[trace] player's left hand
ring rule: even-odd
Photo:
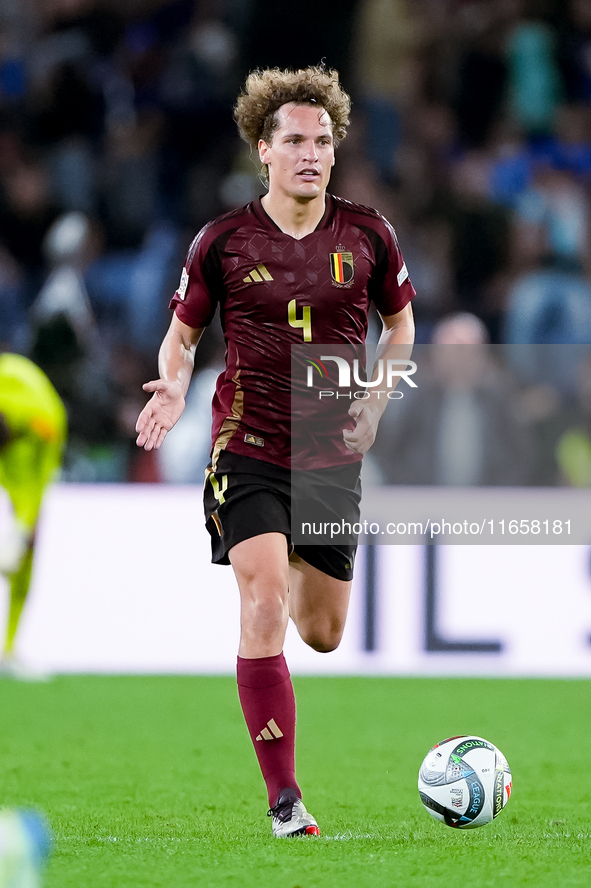
[[[376,400],[367,400],[365,401],[355,401],[347,413],[355,420],[355,429],[343,429],[343,438],[346,447],[354,453],[366,454],[374,442],[382,411]]]

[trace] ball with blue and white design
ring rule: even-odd
[[[496,818],[507,804],[512,791],[512,775],[506,758],[495,745],[480,737],[472,735],[460,735],[440,742],[430,750],[423,761],[419,772],[418,787],[421,800],[427,811],[436,819],[452,828],[467,829],[483,826]]]
[[[48,824],[44,816],[35,809],[0,809],[0,888],[41,888],[43,880],[43,869],[52,848],[52,835]]]

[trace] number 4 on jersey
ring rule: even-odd
[[[301,328],[303,333],[303,342],[312,342],[311,315],[311,306],[307,305],[302,306],[302,317],[297,319],[297,307],[296,300],[292,299],[288,305],[288,322],[291,327],[296,328]]]

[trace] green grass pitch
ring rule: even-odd
[[[587,886],[591,884],[591,787],[588,745],[591,729],[588,681],[342,678],[295,678],[299,709],[298,772],[306,803],[319,821],[323,835],[318,839],[274,840],[271,836],[263,785],[240,713],[234,679],[218,677],[127,677],[73,676],[58,678],[44,686],[0,681],[0,805],[31,805],[47,813],[56,841],[46,874],[45,888],[260,888],[375,888],[471,885],[475,888],[529,886]],[[419,764],[431,744],[457,733],[477,733],[496,743],[506,755],[513,770],[514,795],[496,822],[474,831],[455,831],[436,822],[421,808],[416,785]]]

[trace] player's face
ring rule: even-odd
[[[268,166],[270,190],[282,192],[299,200],[308,200],[317,197],[325,192],[335,160],[331,120],[326,111],[320,107],[311,104],[303,105],[288,103],[277,111],[279,126],[274,132],[270,145],[262,140],[259,143],[259,155],[262,162]]]

